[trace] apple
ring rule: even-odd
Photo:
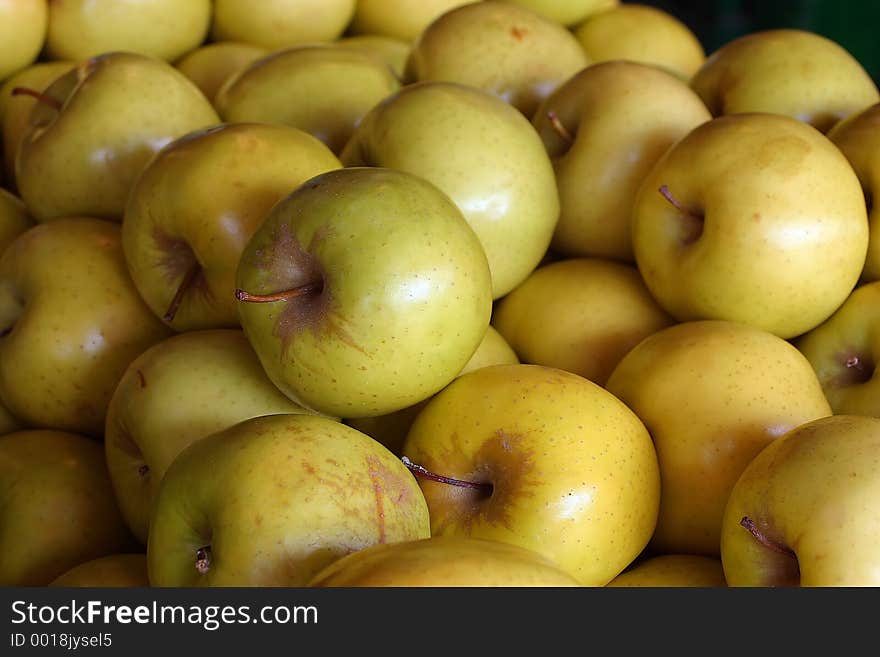
[[[129,363],[145,349],[170,333],[140,298],[126,269],[118,223],[83,217],[72,217],[34,226],[16,238],[0,258],[0,398],[3,404],[27,425],[101,436],[111,395]]]
[[[357,34],[340,38],[333,43],[337,46],[357,49],[377,57],[390,67],[397,80],[402,82],[411,47],[409,42],[395,37],[376,34]]]
[[[59,576],[48,585],[52,587],[99,587],[103,588],[114,587],[128,588],[149,586],[147,574],[146,555],[141,553],[126,553],[124,554],[113,554],[87,561],[77,565]]]
[[[531,10],[553,21],[566,26],[572,27],[594,15],[600,15],[620,5],[619,0],[502,0]]]
[[[45,221],[64,216],[82,215],[120,221],[131,186],[143,167],[156,152],[173,140],[191,131],[218,124],[219,119],[211,104],[191,81],[169,63],[159,59],[127,52],[111,52],[85,60],[53,82],[40,96],[41,100],[30,113],[30,124],[18,150],[15,171],[19,193],[36,220]]]
[[[44,586],[76,565],[95,558],[133,549],[135,543],[124,524],[115,501],[100,443],[90,438],[67,432],[40,429],[15,432],[0,436],[0,532],[0,586]]]
[[[665,588],[676,587],[727,587],[720,558],[699,555],[681,554],[664,554],[650,557],[639,561],[611,581],[607,586],[612,587],[661,587]]]
[[[351,21],[357,0],[261,0],[257,4],[250,0],[214,0],[211,36],[213,41],[239,41],[253,44],[272,50],[305,43],[332,41],[341,35]]]
[[[0,254],[21,234],[33,226],[35,222],[29,215],[23,201],[7,190],[0,188]]]
[[[880,555],[876,549],[880,537],[880,514],[876,502],[880,493],[880,418],[839,414],[802,424],[769,445],[751,461],[736,483],[725,510],[721,540],[721,558],[728,586],[770,587],[798,585],[806,587],[880,587]]]
[[[50,0],[45,50],[49,59],[62,59],[78,61],[113,51],[126,51],[172,61],[201,44],[207,36],[212,14],[212,0],[124,0]]]
[[[314,588],[347,587],[538,587],[548,588],[579,587],[577,580],[540,554],[510,543],[457,536],[437,536],[429,538],[377,545],[365,548],[336,560],[313,577],[308,586]]]
[[[135,537],[146,544],[153,501],[164,473],[179,453],[191,443],[252,417],[280,413],[303,413],[307,412],[287,398],[269,381],[249,343],[240,330],[219,329],[203,331],[189,331],[171,337],[148,348],[130,363],[115,390],[108,408],[104,436],[105,452],[111,479],[122,514]]]
[[[457,83],[425,82],[408,85],[385,100],[367,114],[339,156],[345,166],[379,166],[406,171],[432,182],[454,201],[479,238],[488,259],[492,277],[492,298],[500,298],[524,280],[539,263],[547,251],[559,214],[559,199],[552,165],[539,137],[527,119],[512,107],[489,93]]]
[[[9,0],[0,2],[0,81],[29,66],[37,59],[45,43],[48,17],[48,7],[47,0]]]
[[[374,35],[389,36],[412,43],[430,23],[448,11],[469,3],[474,0],[357,0],[355,12],[350,25],[350,33],[357,35]]]
[[[792,344],[764,330],[734,322],[707,320],[681,323],[661,330],[644,339],[626,354],[612,372],[605,387],[631,409],[649,429],[658,456],[661,480],[660,511],[650,547],[654,552],[697,554],[719,556],[723,512],[730,492],[746,465],[768,444],[799,424],[832,414],[817,377],[807,360]]]
[[[835,414],[850,414],[880,417],[880,381],[874,377],[876,364],[880,358],[880,343],[877,328],[880,323],[880,281],[874,281],[857,287],[838,309],[825,322],[795,339],[793,343],[809,361],[815,372],[832,409]]]
[[[247,243],[274,204],[302,183],[320,173],[341,167],[341,163],[323,143],[305,132],[285,126],[243,122],[226,124],[188,133],[167,145],[146,165],[131,188],[122,223],[122,240],[127,266],[142,297],[157,316],[177,331],[217,328],[238,328],[239,320],[234,294],[236,265]]]
[[[407,83],[422,81],[444,81],[461,83],[490,92],[519,109],[526,117],[531,118],[540,102],[562,83],[589,63],[588,57],[573,34],[563,26],[528,9],[496,0],[484,0],[466,4],[442,14],[422,31],[413,45],[404,78]]]
[[[674,323],[673,319],[661,309],[648,291],[635,267],[613,261],[595,258],[570,258],[539,266],[525,281],[496,304],[492,324],[511,346],[523,362],[554,367],[575,373],[603,386],[611,372],[623,356],[644,338]]]
[[[532,120],[554,164],[559,192],[561,211],[551,244],[554,251],[565,256],[594,256],[632,262],[631,217],[634,199],[642,182],[654,164],[672,145],[699,125],[713,118],[701,99],[681,80],[653,66],[627,61],[613,61],[590,65],[567,80],[540,105]]]
[[[880,193],[880,159],[876,154],[880,145],[880,103],[875,103],[864,110],[853,114],[835,124],[827,133],[828,138],[842,151],[858,176],[864,190],[869,222],[869,243],[866,259],[860,281],[865,282],[880,280],[880,217],[879,211],[872,200]]]
[[[657,66],[677,76],[684,81],[688,81],[706,61],[706,53],[698,36],[677,16],[659,7],[626,1],[604,11],[593,13],[572,29],[591,61],[595,62],[624,60]]]
[[[2,134],[4,167],[9,186],[15,188],[15,161],[19,145],[27,131],[31,111],[38,100],[32,96],[21,92],[24,88],[42,93],[56,79],[69,71],[76,65],[72,62],[55,60],[36,63],[20,71],[6,80],[0,88],[0,134]]]
[[[274,52],[256,61],[227,80],[215,96],[215,104],[222,119],[227,122],[279,123],[300,129],[317,137],[336,154],[341,150],[365,114],[382,100],[400,88],[400,82],[384,61],[360,50],[341,47],[334,44],[319,44],[293,47]]]
[[[247,67],[256,60],[269,54],[268,49],[248,43],[229,41],[222,41],[205,44],[188,52],[175,62],[175,67],[196,84],[205,96],[213,103],[220,88],[227,79]]]
[[[817,129],[797,119],[770,113],[748,113],[715,118],[698,126],[666,151],[643,181],[633,206],[632,235],[636,263],[649,290],[661,305],[678,320],[719,319],[748,323],[788,339],[818,326],[840,306],[857,283],[865,261],[869,231],[864,196],[858,178],[841,151]]]
[[[703,99],[714,116],[755,112],[777,113],[801,120],[825,132],[840,120],[880,101],[880,94],[873,79],[858,60],[837,42],[822,35],[799,29],[771,29],[751,32],[731,40],[712,52],[691,80],[692,87]]]
[[[646,427],[626,405],[603,388],[575,374],[546,366],[522,364],[488,366],[459,377],[429,401],[413,423],[403,447],[405,462],[417,475],[429,509],[432,536],[461,536],[506,542],[540,553],[584,586],[605,586],[643,551],[654,530],[660,498],[660,479],[657,457]]]
[[[162,480],[152,517],[147,552],[149,580],[153,586],[304,586],[316,573],[340,557],[372,545],[427,538],[430,530],[427,505],[416,482],[403,463],[373,439],[337,421],[312,415],[279,414],[253,418],[193,443],[175,459]]]
[[[492,287],[487,259],[478,238],[453,202],[433,184],[415,175],[391,169],[354,167],[331,171],[312,178],[276,204],[247,245],[239,261],[236,294],[242,326],[270,379],[290,398],[305,407],[327,415],[350,418],[386,414],[413,404],[440,390],[458,374],[478,347],[491,316]]]

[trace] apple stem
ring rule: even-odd
[[[185,274],[174,296],[171,301],[167,310],[163,316],[164,320],[169,323],[173,321],[186,293],[191,286],[201,270],[200,264],[196,261]]]
[[[574,138],[561,121],[556,113],[552,110],[547,112],[547,117],[551,126],[560,138],[570,145],[574,142]]]
[[[678,201],[673,195],[666,184],[660,186],[659,190],[660,194],[664,196],[676,209],[685,214],[691,215],[691,213],[684,209]]]
[[[441,483],[483,491],[487,494],[491,494],[492,490],[492,485],[488,483],[480,483],[443,476],[430,471],[424,467],[413,462],[408,457],[404,456],[400,459],[408,469],[416,475],[435,482]]]
[[[253,294],[241,289],[235,289],[235,297],[238,301],[256,303],[267,303],[287,300],[295,298],[319,293],[323,287],[322,282],[310,283],[291,289],[265,295],[257,294]]]
[[[210,545],[199,548],[197,551],[196,558],[196,569],[200,574],[205,575],[211,567],[211,555],[212,553]]]
[[[741,519],[740,524],[749,531],[756,540],[764,546],[780,554],[791,557],[796,558],[794,551],[787,547],[779,544],[772,541],[764,535],[753,520],[746,516]]]
[[[62,102],[46,94],[27,87],[14,87],[11,92],[11,96],[24,95],[30,96],[41,102],[50,106],[59,112],[62,108]]]

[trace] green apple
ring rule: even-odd
[[[317,137],[336,154],[341,150],[365,114],[374,106],[400,88],[400,82],[385,62],[361,50],[341,47],[334,44],[320,44],[294,47],[274,52],[260,59],[227,80],[215,96],[215,104],[222,119],[227,122],[249,122],[278,123],[298,128]]]
[[[245,248],[238,266],[236,294],[242,326],[270,379],[289,397],[306,407],[331,416],[352,418],[390,413],[418,402],[441,389],[458,374],[478,347],[490,321],[492,299],[489,266],[478,238],[451,199],[431,183],[415,175],[391,169],[354,167],[331,171],[312,178],[276,204]]]
[[[75,566],[48,584],[52,587],[117,587],[128,588],[149,586],[147,574],[146,555],[141,553],[127,553],[123,554],[113,554],[87,561]]]
[[[713,51],[691,80],[691,84],[715,116],[740,113],[763,112],[783,114],[808,123],[824,133],[841,119],[880,101],[877,86],[862,64],[840,44],[822,35],[799,29],[774,29],[751,32],[730,41]]]
[[[318,573],[307,585],[312,588],[355,587],[579,587],[578,581],[539,553],[509,543],[456,536],[437,536],[429,538],[372,546],[350,554],[335,561]]]
[[[361,35],[379,35],[392,37],[412,43],[430,23],[446,12],[469,3],[474,0],[357,0],[355,12],[350,27],[350,33]]]
[[[269,381],[248,341],[240,330],[219,329],[204,331],[189,331],[171,337],[150,347],[131,362],[115,390],[108,408],[104,436],[106,458],[117,499],[124,517],[133,534],[145,545],[153,502],[164,473],[179,453],[191,443],[252,417],[280,413],[302,413],[307,412],[287,398]]]
[[[667,150],[642,183],[633,207],[632,236],[636,262],[648,288],[662,306],[678,320],[723,319],[751,324],[788,339],[814,328],[834,312],[855,287],[865,262],[869,232],[864,196],[857,175],[839,149],[818,130],[794,118],[766,113],[749,113],[716,118],[700,125]]]
[[[253,44],[272,50],[312,42],[329,42],[341,36],[350,22],[354,13],[356,0],[262,0],[256,3],[251,0],[214,0],[211,36],[213,41],[239,41]]]
[[[206,43],[187,53],[175,62],[175,66],[199,87],[206,98],[213,102],[219,89],[228,78],[242,70],[256,60],[269,54],[268,49],[248,43],[229,41]]]
[[[149,578],[152,586],[303,586],[330,562],[372,545],[427,538],[430,530],[427,505],[416,482],[399,459],[371,438],[339,422],[317,416],[280,414],[253,418],[193,443],[176,458],[162,480],[151,523],[147,552]]]
[[[7,0],[0,3],[0,81],[29,66],[37,59],[43,47],[46,36],[49,8],[46,0]]]
[[[0,255],[22,233],[34,226],[34,221],[29,215],[23,201],[7,190],[0,188]]]
[[[727,587],[720,558],[699,555],[681,554],[664,554],[647,558],[638,562],[612,580],[607,586],[612,587],[660,587],[664,588],[677,587]]]
[[[388,65],[399,80],[403,79],[406,65],[411,49],[411,43],[395,37],[376,34],[359,34],[341,38],[333,43],[338,46],[358,49],[376,56]]]
[[[551,366],[577,374],[603,386],[612,370],[628,351],[644,338],[674,323],[673,319],[661,309],[646,288],[637,270],[629,265],[596,258],[572,258],[549,263],[539,267],[520,285],[496,304],[492,324],[511,346],[523,362]]]
[[[566,26],[574,26],[594,15],[604,13],[619,5],[619,0],[502,0],[531,10],[553,21]]]
[[[880,280],[858,286],[838,309],[823,323],[794,340],[795,345],[809,361],[816,373],[825,394],[835,414],[850,414],[880,417],[880,379],[873,376],[880,354]]]
[[[122,224],[122,241],[127,264],[137,289],[155,314],[177,331],[240,326],[234,295],[236,266],[245,246],[274,204],[311,177],[342,166],[338,159],[323,143],[305,132],[285,126],[254,123],[233,123],[191,132],[167,145],[144,168],[131,189]]]
[[[880,511],[876,502],[880,493],[880,419],[866,416],[834,415],[800,425],[769,445],[751,461],[736,483],[725,510],[721,542],[721,558],[728,586],[880,587],[880,553],[876,550],[880,537]]]
[[[689,80],[705,62],[706,54],[700,39],[680,18],[658,7],[630,2],[626,2],[593,14],[573,28],[574,34],[592,62],[626,60],[661,67],[685,81]]]
[[[545,366],[522,364],[488,366],[459,377],[431,400],[414,421],[403,448],[405,462],[416,472],[429,508],[432,536],[462,536],[507,542],[540,553],[585,586],[605,586],[643,551],[654,530],[660,498],[660,482],[657,458],[649,433],[636,415],[605,389],[575,374]]]
[[[34,106],[39,101],[31,95],[20,92],[23,88],[41,93],[60,76],[68,72],[75,66],[75,62],[59,61],[47,61],[34,64],[22,70],[8,79],[0,89],[0,134],[2,134],[4,168],[9,186],[13,188],[15,181],[15,160],[19,145],[28,130],[30,113]]]
[[[539,137],[527,119],[512,107],[490,94],[461,84],[440,82],[427,82],[409,85],[392,95],[367,114],[340,155],[345,166],[377,166],[403,170],[424,178],[436,185],[454,201],[478,236],[487,256],[492,276],[493,298],[500,298],[525,279],[545,255],[559,215],[559,199],[552,165]]]
[[[407,434],[415,418],[432,397],[424,400],[400,410],[385,415],[348,419],[344,419],[345,423],[377,440],[395,454],[400,455]],[[483,367],[499,364],[516,364],[520,362],[515,352],[495,328],[490,325],[477,349],[459,374],[459,376]]]
[[[84,215],[120,221],[132,183],[150,158],[167,143],[191,131],[220,123],[211,104],[193,83],[168,62],[142,55],[123,52],[112,52],[86,60],[51,84],[31,113],[29,127],[18,150],[15,169],[18,190],[32,215],[40,222],[64,216]]]
[[[856,173],[863,187],[868,211],[869,227],[869,244],[865,263],[861,278],[863,282],[880,280],[880,210],[874,203],[873,199],[880,194],[880,119],[880,103],[876,103],[861,112],[857,112],[838,122],[826,133],[828,137],[844,154]]]
[[[145,349],[168,335],[168,329],[156,318],[139,296],[125,266],[118,223],[72,216],[32,227],[17,238],[0,257],[0,398],[10,411],[28,425],[100,436],[104,430],[105,417],[110,398],[127,365]]]
[[[87,437],[66,432],[47,430],[27,430],[0,436],[0,535],[0,586],[44,586],[76,565],[98,557],[130,550],[135,544],[124,523],[117,507],[99,442]]]
[[[561,211],[551,245],[554,251],[566,256],[594,256],[633,262],[630,222],[634,199],[640,185],[654,164],[668,148],[696,127],[712,118],[701,99],[681,80],[653,66],[627,61],[611,61],[588,66],[561,85],[540,105],[532,120],[554,164],[559,191]]]
[[[510,103],[530,119],[540,102],[562,83],[590,63],[586,53],[570,31],[563,26],[527,9],[495,0],[485,0],[466,4],[443,14],[424,29],[414,43],[404,78],[409,83],[419,81],[440,81],[457,82],[487,91]]]
[[[208,34],[212,12],[212,0],[106,0],[50,0],[46,49],[49,59],[64,59],[78,61],[112,51],[126,51],[172,61],[201,44]]]
[[[806,359],[792,344],[766,331],[738,323],[708,320],[677,324],[647,337],[624,356],[607,381],[605,388],[628,405],[649,428],[659,460],[661,487],[659,518],[650,546],[654,552],[719,555],[723,512],[730,492],[745,467],[765,446],[799,424],[832,414],[815,373]]]

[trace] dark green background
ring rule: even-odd
[[[683,21],[699,37],[708,55],[725,43],[744,34],[764,29],[779,28],[799,28],[816,32],[834,40],[845,48],[860,61],[876,81],[880,81],[880,0],[706,0],[694,2],[679,0],[636,0],[665,10]]]

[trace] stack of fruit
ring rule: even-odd
[[[4,155],[0,203],[0,584],[38,586],[591,586],[880,585],[880,397],[872,375],[879,354],[880,232],[870,198],[880,181],[880,94],[870,75],[843,47],[816,34],[792,29],[748,33],[707,56],[695,35],[678,18],[652,7],[612,0],[196,0],[90,1],[0,0],[0,116]]]

